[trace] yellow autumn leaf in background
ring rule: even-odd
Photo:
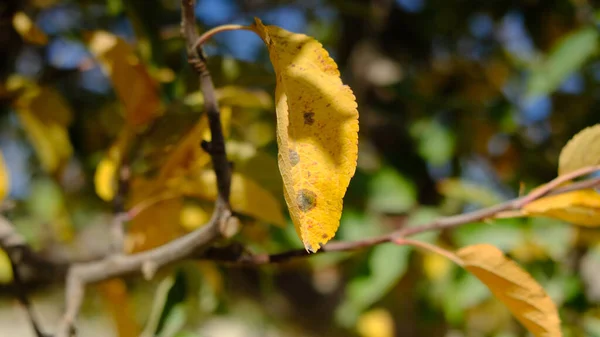
[[[486,244],[477,244],[460,249],[456,254],[464,268],[473,274],[488,287],[495,297],[505,304],[515,317],[536,337],[561,337],[560,322],[556,306],[541,286],[526,272],[513,261],[504,256],[502,252],[492,245]]]
[[[185,234],[184,229],[179,225],[178,221],[183,204],[182,198],[174,197],[153,203],[152,205],[146,208],[139,214],[133,218],[128,227],[125,243],[125,252],[129,254],[151,249],[162,245],[172,240]],[[156,196],[156,194],[148,194],[141,192],[148,197]]]
[[[228,106],[246,108],[253,108],[270,109],[272,106],[272,98],[267,92],[260,90],[255,90],[237,86],[226,86],[215,89],[215,93],[219,103],[222,106]],[[185,97],[184,103],[191,106],[202,106],[204,102],[203,92],[194,92]]]
[[[233,210],[235,211],[275,225],[284,226],[286,222],[283,216],[280,203],[271,193],[255,182],[236,172],[233,172],[231,180],[231,188],[230,203]],[[204,170],[186,177],[172,180],[168,190],[176,191],[181,194],[187,196],[200,198],[206,200],[214,201],[217,197],[216,177],[214,171],[210,170]]]
[[[102,199],[106,201],[110,201],[114,198],[116,190],[117,171],[127,147],[127,145],[130,139],[130,133],[128,129],[123,129],[116,142],[110,147],[108,151],[98,164],[96,168],[94,179],[94,184],[97,195]]]
[[[110,33],[102,31],[96,31],[87,38],[90,50],[99,61],[104,71],[110,78],[116,93],[123,104],[125,112],[125,118],[127,125],[137,129],[144,126],[162,113],[163,108],[160,99],[157,83],[153,80],[145,66],[141,62],[132,47],[122,39]]]
[[[7,196],[10,189],[10,179],[8,169],[5,164],[4,159],[4,158],[1,151],[0,152],[0,202]]]
[[[544,216],[563,220],[574,224],[586,226],[600,226],[600,194],[593,189],[586,189],[549,196],[539,199],[529,203],[522,208],[522,212],[527,215],[534,216]]]
[[[121,279],[112,279],[98,284],[98,289],[102,295],[102,299],[110,311],[116,326],[117,333],[119,337],[131,337],[140,335],[140,328],[137,322],[134,314],[135,312],[132,307],[130,298],[128,294],[126,283]]]
[[[24,92],[14,103],[14,107],[17,112],[22,125],[28,136],[44,169],[48,172],[54,172],[62,167],[71,156],[73,151],[70,141],[67,128],[70,124],[72,119],[72,112],[69,106],[62,96],[54,90],[46,87],[30,86],[26,86]]]
[[[13,17],[12,23],[15,30],[24,40],[30,43],[40,45],[44,45],[48,43],[48,39],[45,33],[39,29],[31,19],[30,17],[23,12],[17,12]]]
[[[600,164],[600,123],[582,130],[571,139],[563,148],[559,157],[559,166],[558,171],[559,175],[563,175],[581,168]]]
[[[266,45],[276,74],[276,89],[277,133],[279,166],[283,178],[285,199],[297,232],[308,251],[315,252],[334,236],[339,226],[345,192],[356,167],[358,151],[358,113],[355,98],[350,88],[342,83],[337,66],[319,42],[303,34],[295,34],[275,26],[265,26],[258,20],[249,28],[259,35]]]

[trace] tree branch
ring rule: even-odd
[[[594,166],[584,168],[559,177],[533,190],[527,195],[486,208],[462,214],[440,218],[420,226],[403,228],[387,234],[367,239],[345,242],[332,242],[327,244],[320,250],[316,254],[334,252],[352,251],[370,247],[383,243],[401,240],[407,237],[430,231],[435,231],[457,227],[466,224],[489,219],[502,212],[507,211],[519,210],[528,203],[548,195],[554,195],[579,190],[592,188],[600,186],[600,178],[592,178],[561,187],[566,182],[591,173],[600,170],[600,166]],[[284,263],[296,258],[306,257],[316,255],[307,252],[303,249],[292,250],[276,254],[258,254],[254,255],[238,247],[225,247],[225,248],[209,250],[200,258],[244,266],[254,266],[268,264]]]
[[[157,269],[174,262],[182,260],[202,251],[224,236],[231,235],[235,230],[230,229],[238,223],[232,219],[229,202],[231,173],[225,147],[225,143],[214,86],[201,49],[195,45],[198,38],[195,23],[194,8],[195,0],[182,0],[182,33],[186,40],[187,46],[188,61],[199,75],[200,87],[204,97],[204,108],[208,118],[212,141],[207,145],[217,180],[218,195],[213,215],[209,223],[183,237],[151,250],[133,255],[125,255],[115,254],[98,261],[74,264],[69,268],[66,278],[66,309],[57,331],[56,337],[67,337],[74,334],[74,324],[82,303],[86,285],[133,273],[143,273],[146,278],[151,278]]]

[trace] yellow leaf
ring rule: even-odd
[[[277,132],[279,165],[284,184],[284,195],[297,232],[308,251],[315,252],[336,234],[343,206],[343,198],[350,180],[355,171],[358,152],[358,113],[355,98],[350,88],[342,83],[337,66],[319,42],[305,35],[292,33],[275,26],[265,26],[258,20],[249,28],[259,35],[267,46],[276,75],[276,90]]]
[[[267,92],[260,90],[253,90],[237,86],[224,86],[226,87],[217,88],[215,91],[219,104],[235,107],[248,108],[271,109],[272,105],[271,97]],[[184,103],[191,106],[202,106],[204,102],[203,92],[195,92],[185,97]]]
[[[460,260],[462,266],[483,282],[500,301],[504,303],[516,318],[536,337],[557,337],[562,336],[560,329],[560,320],[555,305],[540,285],[526,272],[513,261],[505,257],[503,253],[494,246],[486,244],[477,244],[460,249],[456,254]]]
[[[588,166],[596,165],[600,164],[600,124],[596,124],[581,131],[572,138],[563,148],[559,157],[559,166],[558,171],[559,175],[563,175],[581,168]]]
[[[4,159],[4,158],[1,151],[0,152],[0,202],[8,195],[10,188],[10,178],[8,169],[5,164]]]
[[[201,226],[207,223],[210,219],[213,210],[209,210],[208,207],[203,207],[199,205],[185,205],[182,210],[180,216],[180,223],[182,227],[188,231],[192,231]]]
[[[71,157],[73,150],[69,138],[67,128],[71,122],[72,114],[70,108],[60,94],[50,88],[42,87],[31,87],[15,101],[14,106],[17,111],[21,122],[31,142],[44,169],[49,172],[54,172],[62,167],[65,162]]]
[[[126,238],[125,251],[130,254],[154,248],[162,245],[186,233],[179,224],[180,214],[183,204],[181,198],[172,198],[157,202],[145,209],[131,221],[128,229]],[[148,198],[156,195],[146,194],[142,192],[136,191],[136,193],[142,193]],[[145,191],[142,187],[140,191]]]
[[[0,284],[8,284],[12,282],[13,280],[13,271],[11,261],[8,255],[4,250],[0,249]]]
[[[98,285],[102,298],[112,315],[116,325],[116,329],[119,337],[136,337],[140,335],[140,328],[136,321],[134,313],[131,307],[129,298],[128,297],[127,286],[122,279],[112,279],[103,282]]]
[[[183,138],[170,153],[164,163],[161,167],[158,180],[159,184],[163,183],[169,178],[187,173],[191,170],[203,168],[210,162],[210,155],[200,147],[202,140],[210,141],[210,131],[206,114],[204,114],[199,121]],[[221,107],[222,126],[225,138],[229,133],[231,117],[231,108],[226,106]]]
[[[433,281],[439,281],[445,278],[445,277],[451,269],[452,265],[450,261],[442,256],[437,254],[428,254],[423,257],[423,269],[425,276],[429,279]]]
[[[40,45],[44,45],[48,43],[48,39],[45,33],[39,29],[31,19],[25,13],[21,12],[17,12],[13,18],[13,26],[15,30],[25,41],[35,44]]]
[[[130,45],[122,39],[110,33],[102,31],[96,31],[89,36],[88,41],[90,50],[99,61],[103,69],[109,76],[116,93],[123,104],[125,111],[125,118],[128,124],[135,128],[143,127],[163,112],[163,108],[161,102],[157,85]]]
[[[356,329],[361,337],[393,337],[395,328],[394,319],[388,311],[384,309],[373,309],[361,315],[358,320]]]
[[[282,226],[286,223],[281,211],[281,206],[278,200],[270,193],[253,181],[238,173],[232,173],[230,203],[234,211],[277,225]],[[216,200],[217,195],[216,176],[212,170],[204,170],[188,178],[182,178],[171,180],[170,188],[177,191],[183,195],[196,197],[211,201]]]
[[[524,206],[522,210],[524,214],[534,216],[544,216],[558,219],[584,226],[600,226],[600,194],[593,189],[586,189],[549,196],[531,202]]]
[[[117,171],[122,159],[123,155],[126,150],[130,134],[128,130],[124,129],[115,143],[110,148],[106,154],[102,159],[97,166],[94,178],[94,184],[97,195],[102,199],[106,201],[110,201],[114,198],[116,190],[115,185],[116,185]]]

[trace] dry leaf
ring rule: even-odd
[[[486,244],[477,244],[460,249],[456,254],[461,261],[462,266],[483,282],[500,301],[504,303],[516,318],[536,337],[557,337],[562,336],[560,328],[560,321],[556,307],[544,290],[533,278],[513,261],[506,258],[502,252],[492,245]]]
[[[572,138],[563,148],[559,157],[559,166],[558,171],[559,175],[563,175],[581,168],[600,164],[600,124],[596,124],[581,131]]]
[[[35,44],[40,45],[44,45],[48,43],[48,39],[45,33],[36,26],[29,16],[22,12],[17,12],[14,16],[12,21],[15,31],[26,41]]]
[[[122,39],[110,33],[102,31],[96,31],[87,38],[90,50],[99,61],[103,69],[109,76],[117,94],[124,106],[126,120],[128,125],[137,129],[144,126],[162,113],[163,108],[161,102],[157,85],[130,45]]]
[[[276,75],[277,136],[279,153],[279,165],[284,184],[284,195],[297,232],[308,251],[315,252],[336,234],[343,206],[343,199],[350,180],[355,171],[358,151],[358,113],[355,98],[350,88],[342,83],[337,66],[319,42],[306,35],[292,33],[275,26],[265,26],[258,20],[249,28],[259,35],[267,46]]]
[[[4,158],[1,151],[0,152],[0,202],[8,195],[10,188],[10,180],[8,168],[6,166],[4,160]]]
[[[132,337],[140,335],[140,328],[136,321],[133,309],[131,306],[125,282],[121,279],[112,279],[103,282],[98,285],[103,300],[111,313],[116,326],[116,329],[119,337]]]
[[[238,173],[233,172],[231,182],[231,190],[230,201],[232,209],[235,211],[275,225],[284,226],[286,222],[283,216],[280,203],[273,195],[255,182]],[[181,177],[170,182],[169,189],[187,196],[196,197],[207,200],[214,201],[217,197],[216,177],[214,171],[210,170],[204,170],[187,178]]]
[[[69,106],[59,93],[52,89],[45,87],[30,86],[15,102],[14,106],[18,113],[19,118],[42,165],[47,172],[54,172],[62,167],[71,156],[73,151],[69,138],[67,128],[71,122],[72,118],[72,113]]]
[[[575,191],[544,197],[529,203],[522,208],[522,212],[526,215],[535,216],[544,216],[563,220],[574,224],[586,226],[600,226],[600,194],[593,189]]]

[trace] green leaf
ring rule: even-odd
[[[410,129],[410,133],[413,138],[417,140],[418,144],[417,151],[426,161],[433,165],[443,165],[451,159],[455,146],[455,138],[449,130],[438,122],[431,120],[420,120],[412,125]]]
[[[398,246],[386,244],[375,247],[372,252],[369,259],[369,264],[370,274],[352,280],[347,287],[345,300],[338,308],[336,312],[336,318],[339,323],[344,326],[352,326],[356,321],[360,313],[379,300],[390,291],[407,270],[410,255],[411,247],[405,246]]]
[[[398,172],[390,167],[383,167],[373,178],[369,184],[369,198],[368,205],[371,210],[381,213],[389,213],[393,214],[404,213],[414,206],[416,202],[416,192],[414,184]]]
[[[528,96],[544,95],[553,92],[563,81],[567,77],[582,66],[598,49],[598,30],[594,27],[587,27],[574,32],[566,36],[559,41],[550,52],[544,62],[538,67],[532,70],[527,85],[527,92]]]

